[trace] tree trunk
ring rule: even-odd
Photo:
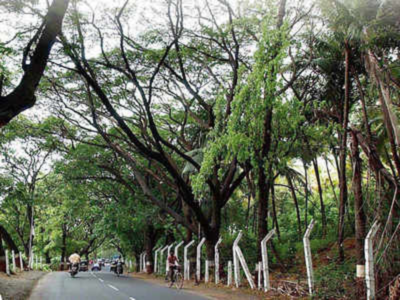
[[[140,265],[141,263],[140,258],[140,254],[138,255],[139,254],[135,254],[135,262],[136,272],[140,272]],[[162,266],[162,261],[161,264]]]
[[[209,261],[211,265],[209,266],[213,265],[213,264],[215,257],[215,246],[219,238],[219,229],[218,231],[216,230],[212,236],[210,236],[206,237],[205,245],[206,247],[207,260]]]
[[[316,178],[318,187],[319,197],[320,201],[320,205],[322,224],[322,236],[323,238],[326,236],[326,232],[327,222],[326,217],[325,206],[323,200],[323,194],[321,182],[320,178],[318,162],[317,159],[313,159],[313,165]]]
[[[31,107],[35,104],[35,92],[46,67],[49,56],[57,37],[61,31],[63,19],[69,3],[69,0],[54,0],[51,5],[46,16],[45,15],[43,25],[35,35],[37,38],[30,41],[31,43],[37,45],[29,59],[31,61],[27,65],[25,60],[23,63],[23,75],[19,83],[13,91],[9,95],[2,97],[0,94],[0,128],[7,124],[9,121],[23,111]]]
[[[246,226],[246,230],[248,230],[249,224],[250,215],[251,201],[251,193],[249,193],[247,199],[248,197],[247,201],[246,218],[246,222],[245,220]]]
[[[156,233],[153,225],[151,224],[147,224],[146,228],[145,239],[146,263],[146,271],[148,274],[152,274],[154,269],[153,250],[154,246],[156,242]]]
[[[400,161],[397,148],[396,146],[394,132],[390,119],[389,113],[387,107],[384,103],[383,97],[381,91],[379,91],[379,98],[381,103],[382,111],[383,118],[386,129],[386,131],[388,138],[392,154],[392,158],[394,162],[396,168],[397,174],[395,172],[394,175],[396,177],[400,176]]]
[[[280,233],[278,220],[277,215],[275,197],[275,191],[273,179],[270,185],[271,187],[271,192],[272,206],[273,210],[274,226],[275,227],[277,236],[280,241]]]
[[[325,157],[324,157],[326,168],[327,173],[330,184],[332,191],[333,194],[335,199],[335,202],[338,206],[338,201],[335,189],[330,172],[330,171],[327,158]]]
[[[14,250],[15,253],[18,253],[19,251],[17,246],[11,236],[4,227],[0,225],[0,238],[2,238],[9,249]]]
[[[3,245],[2,233],[0,231],[0,257],[3,257],[5,255],[5,251]]]
[[[309,227],[308,226],[308,204],[309,200],[308,185],[308,168],[306,163],[303,159],[303,164],[305,181],[304,185],[305,201],[305,218],[304,216],[305,228]]]
[[[50,264],[51,263],[51,259],[49,251],[47,251],[44,253],[45,257],[45,262],[46,264]]]
[[[64,263],[66,259],[66,233],[63,227],[62,239],[61,254],[61,270],[64,270]]]
[[[268,207],[270,188],[270,180],[267,180],[266,173],[265,175],[264,167],[260,167],[259,171],[258,194],[258,213],[257,217],[258,223],[258,237],[257,242],[258,252],[258,256],[259,262],[261,259],[261,242],[268,232],[268,212],[269,208]]]
[[[342,125],[341,140],[341,145],[339,161],[340,161],[340,176],[339,180],[340,192],[339,218],[338,227],[338,240],[339,262],[343,262],[344,258],[343,239],[344,241],[344,230],[345,208],[347,203],[348,193],[347,189],[346,168],[347,141],[347,133],[350,98],[350,82],[349,78],[350,60],[350,50],[346,40],[345,45],[345,93]]]
[[[296,194],[292,180],[290,177],[291,176],[288,176],[286,177],[289,185],[292,196],[294,203],[296,211],[297,221],[298,225],[299,239],[302,235],[301,219],[300,212],[298,202]]]
[[[355,223],[356,248],[357,270],[357,298],[360,299],[364,298],[365,291],[364,282],[365,273],[364,266],[365,262],[364,253],[364,242],[366,234],[366,218],[363,205],[362,182],[362,161],[360,158],[359,147],[357,138],[356,133],[351,132],[352,139],[351,152],[353,164],[353,183],[354,201]]]

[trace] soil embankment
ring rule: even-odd
[[[46,272],[36,271],[25,272],[17,273],[16,275],[8,276],[4,273],[0,273],[0,294],[3,300],[23,300],[28,299],[29,296],[36,283]]]

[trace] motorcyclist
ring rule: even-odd
[[[72,253],[74,254],[70,255],[68,259],[70,263],[69,266],[69,270],[71,271],[73,266],[76,265],[78,269],[76,270],[79,270],[79,265],[81,261],[81,260],[80,256],[76,253]]]
[[[111,266],[111,270],[109,271],[115,271],[113,272],[117,273],[117,267],[119,262],[121,264],[121,268],[122,268],[123,262],[120,254],[116,260],[115,259]]]
[[[179,266],[178,262],[179,262],[178,258],[176,257],[173,251],[172,250],[169,254],[167,261],[168,261],[169,271],[168,275],[170,278],[171,282],[175,281],[173,280],[174,270]]]

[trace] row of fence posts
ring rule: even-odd
[[[367,290],[367,299],[371,300],[375,299],[375,282],[374,267],[373,240],[379,228],[377,220],[371,228],[366,237],[364,250],[365,258],[365,278]],[[242,237],[242,231],[240,231],[233,244],[232,250],[233,254],[233,267],[235,284],[238,288],[240,284],[240,266],[241,266],[252,289],[256,287],[243,254],[239,246],[239,243]],[[269,277],[267,243],[272,238],[275,233],[275,229],[272,229],[261,242],[262,261],[258,263],[256,269],[258,272],[258,289],[262,289],[261,284],[261,277],[263,277],[263,288],[266,293],[271,287]],[[314,280],[310,240],[310,235],[315,223],[312,219],[303,237],[304,252],[307,274],[307,278],[309,294],[313,294],[314,286]],[[174,244],[172,244],[157,248],[154,254],[154,272],[161,274],[163,269],[159,267],[159,263],[162,267],[164,251],[167,250],[167,258]],[[205,242],[205,237],[197,244],[196,259],[196,278],[199,283],[201,279],[201,253],[202,247]],[[190,264],[187,256],[189,248],[196,242],[193,240],[184,246],[184,280],[190,280]],[[215,284],[218,284],[220,280],[219,267],[220,258],[219,253],[219,246],[223,240],[220,237],[215,246],[215,259],[214,263],[215,275]],[[146,251],[140,254],[139,271],[146,272]],[[29,269],[38,268],[38,256],[33,253],[28,262]],[[227,285],[232,286],[232,261],[228,261],[228,270]],[[9,251],[5,250],[6,272],[9,276],[11,273],[9,261]],[[205,282],[209,283],[209,261],[205,260]],[[15,251],[11,252],[12,270],[15,274],[16,268]],[[179,248],[185,243],[182,241],[174,247],[174,255],[178,258]],[[24,271],[22,253],[19,251],[20,270]],[[169,270],[168,260],[166,260],[166,274]],[[129,269],[132,269],[132,261],[128,260]],[[160,253],[160,263],[158,260],[158,253]],[[42,257],[40,257],[40,264],[42,267]]]
[[[244,272],[247,280],[251,288],[255,289],[256,285],[250,272],[244,256],[240,248],[239,243],[242,237],[242,231],[240,231],[233,244],[232,250],[233,256],[233,266],[232,261],[228,261],[227,287],[232,285],[232,274],[233,272],[235,286],[239,287],[241,282],[240,273],[240,267]],[[375,222],[371,228],[365,240],[365,267],[366,271],[365,278],[367,290],[367,300],[375,300],[375,281],[374,268],[373,245],[373,240],[379,228],[378,222]],[[258,289],[262,289],[266,292],[271,289],[269,274],[267,243],[271,240],[275,233],[275,229],[272,229],[264,238],[261,242],[262,260],[256,264],[256,270],[258,273],[258,280],[257,285]],[[310,295],[314,293],[314,279],[311,248],[310,243],[310,236],[315,224],[314,220],[311,220],[303,237],[304,254],[307,273],[308,290]],[[167,257],[175,243],[154,249],[154,272],[159,274],[163,273],[164,254],[167,249]],[[214,262],[215,276],[214,274],[215,284],[219,284],[220,280],[219,268],[220,264],[219,246],[223,240],[220,237],[215,246],[215,258]],[[196,253],[196,279],[199,283],[201,279],[201,253],[205,238],[202,238],[197,246]],[[188,244],[184,246],[184,271],[183,273],[185,281],[190,279],[190,263],[187,256],[189,249],[196,241],[192,240]],[[139,272],[146,272],[146,254],[145,252],[140,255]],[[205,274],[204,279],[205,283],[209,283],[209,269],[210,263],[207,259],[205,262]],[[179,248],[185,243],[182,241],[175,246],[174,251],[175,256],[178,257]],[[169,270],[168,260],[166,259],[165,270],[167,274]]]
[[[10,264],[10,258],[9,251],[7,248],[5,251],[6,275],[11,275],[11,271],[15,274],[17,270],[16,259],[15,251],[13,249],[11,252],[11,267]],[[30,269],[37,269],[40,267],[38,266],[43,266],[42,259],[42,257],[39,257],[33,253],[32,252],[32,256],[29,259],[27,267]],[[19,251],[19,267],[20,271],[24,271],[24,264],[21,251],[20,253]]]
[[[6,275],[11,275],[11,270],[14,274],[17,270],[17,266],[16,263],[15,252],[13,249],[11,252],[11,269],[10,266],[10,262],[9,251],[7,248],[5,251]],[[23,271],[23,261],[21,252],[19,252],[20,268],[21,271]]]

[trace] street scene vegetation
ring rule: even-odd
[[[209,261],[210,278],[214,278],[215,244],[222,238],[219,248],[221,285],[227,285],[228,261],[234,261],[233,244],[241,230],[240,248],[255,282],[260,274],[255,266],[262,261],[262,241],[272,228],[276,233],[267,243],[271,290],[256,294],[262,299],[289,297],[325,299],[367,299],[366,276],[373,273],[376,299],[400,299],[400,129],[398,120],[400,113],[400,0],[201,0],[117,1],[51,0],[0,0],[0,271],[5,272],[5,250],[21,253],[26,264],[33,253],[43,259],[42,270],[58,270],[73,252],[88,260],[119,254],[134,263],[130,271],[139,271],[141,254],[146,253],[146,273],[154,272],[154,250],[174,243],[204,240],[200,285],[204,282],[204,260]],[[314,225],[309,237],[314,274],[313,293],[309,295],[303,237],[313,219]],[[378,228],[372,240],[372,273],[366,267],[366,238],[374,223]],[[196,270],[196,249],[194,245],[188,253],[192,280]],[[242,289],[250,288],[242,270]]]

